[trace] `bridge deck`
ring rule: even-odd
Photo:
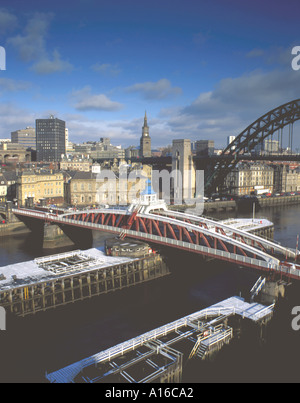
[[[273,240],[269,240],[248,232],[257,228],[262,224],[272,226],[271,222],[267,220],[257,219],[241,219],[235,220],[231,219],[223,221],[218,221],[202,216],[198,216],[193,214],[169,211],[159,212],[160,215],[170,217],[170,216],[183,221],[189,220],[193,222],[206,225],[207,229],[213,232],[217,232],[220,227],[228,237],[232,237],[233,234],[241,236],[250,243],[253,241],[258,242],[268,248],[272,249],[290,257],[295,258],[297,254],[297,251],[293,249],[285,247]]]
[[[286,274],[292,278],[300,280],[300,266],[296,264],[288,267],[283,264],[283,259],[290,258],[294,263],[299,255],[299,251],[287,248],[277,243],[226,224],[214,221],[205,217],[173,212],[155,213],[136,213],[134,217],[125,209],[96,209],[72,212],[68,214],[56,214],[24,209],[14,209],[13,213],[20,217],[28,217],[49,222],[64,227],[64,225],[84,228],[92,230],[99,230],[178,248],[201,254],[209,257],[227,261],[265,271],[273,270],[277,272]]]

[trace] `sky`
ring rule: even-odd
[[[171,144],[173,139],[214,140],[216,147],[225,147],[228,135],[236,136],[259,117],[282,104],[300,98],[300,70],[292,69],[292,48],[300,45],[299,15],[300,5],[299,0],[251,0],[138,0],[76,0],[70,1],[0,0],[0,44],[6,51],[6,70],[0,70],[0,138],[9,138],[12,131],[35,125],[35,119],[49,117],[51,113],[57,118],[65,120],[70,142],[99,141],[99,137],[110,137],[112,145],[137,146],[142,133],[143,119],[146,110],[153,149]]]

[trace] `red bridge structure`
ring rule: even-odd
[[[300,265],[296,264],[299,257],[298,250],[285,247],[273,241],[264,238],[242,229],[238,229],[230,225],[201,216],[177,212],[168,210],[162,200],[158,200],[150,193],[141,196],[141,200],[132,204],[127,208],[103,208],[68,211],[38,211],[34,209],[13,208],[12,212],[21,220],[33,230],[35,224],[45,225],[44,223],[57,224],[72,240],[77,233],[77,240],[82,240],[91,235],[93,230],[97,230],[115,234],[121,238],[129,237],[152,243],[180,249],[212,258],[217,259],[260,270],[278,273],[293,279],[300,279]]]

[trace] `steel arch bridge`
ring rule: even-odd
[[[208,194],[214,191],[218,185],[223,184],[224,180],[228,174],[237,164],[239,160],[237,157],[244,154],[249,154],[257,145],[262,143],[267,137],[271,136],[278,131],[278,138],[280,138],[280,129],[281,131],[281,143],[282,141],[282,130],[285,126],[290,125],[292,126],[294,122],[300,119],[300,99],[296,99],[280,106],[270,111],[259,118],[238,135],[233,142],[228,145],[223,151],[211,172],[207,176],[205,184],[205,192]],[[289,140],[292,139],[292,130],[289,134]]]

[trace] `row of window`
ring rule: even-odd
[[[22,178],[24,182],[43,182],[49,180],[61,180],[62,178],[63,177],[58,175],[54,177],[52,176],[43,177],[39,177],[37,181],[37,178],[33,176],[34,177],[24,177]]]
[[[38,194],[50,195],[51,193],[51,195],[55,194],[56,195],[60,195],[62,194],[62,190],[61,189],[57,189],[56,192],[52,189],[48,189],[50,188],[44,190],[44,193],[38,189],[38,190],[30,192],[30,190],[27,194],[27,191],[24,195],[25,199],[28,197],[34,197],[36,192],[37,195]]]

